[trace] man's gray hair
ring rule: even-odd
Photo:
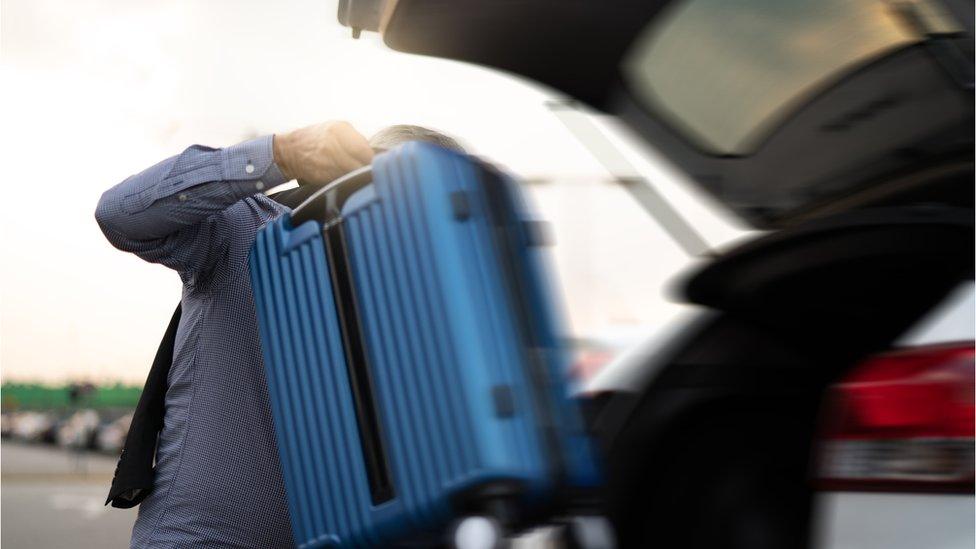
[[[381,150],[390,149],[410,141],[420,141],[430,143],[462,153],[466,152],[463,146],[454,138],[434,130],[425,127],[413,125],[393,125],[380,130],[369,139],[369,143],[372,148]]]

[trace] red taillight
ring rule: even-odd
[[[976,379],[973,343],[907,349],[882,355],[865,362],[829,391],[826,399],[819,467],[819,476],[822,487],[828,489],[922,490],[972,490],[974,474],[974,430],[976,423],[974,404],[974,383]]]

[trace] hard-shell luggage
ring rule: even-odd
[[[295,539],[300,547],[343,546],[381,546],[440,537],[453,522],[465,515],[493,515],[501,521],[517,521],[596,486],[600,480],[595,455],[565,381],[566,357],[559,344],[557,318],[540,254],[540,235],[529,221],[515,182],[480,160],[428,144],[410,143],[376,156],[372,164],[328,185],[299,207],[261,229],[251,253],[250,267],[278,443]]]

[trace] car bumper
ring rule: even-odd
[[[815,497],[816,515],[813,547],[817,549],[919,549],[972,549],[976,543],[974,532],[974,517],[976,513],[976,499],[972,494],[964,495],[866,493],[844,492],[822,492]]]

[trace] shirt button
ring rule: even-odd
[[[180,193],[178,196],[178,200],[182,202],[187,200],[187,195],[184,193]]]
[[[265,184],[261,181],[257,181],[255,184],[255,188],[258,190],[263,190],[265,186]]]
[[[253,173],[255,168],[254,167],[253,165],[249,163],[245,167],[245,172],[249,174]]]

